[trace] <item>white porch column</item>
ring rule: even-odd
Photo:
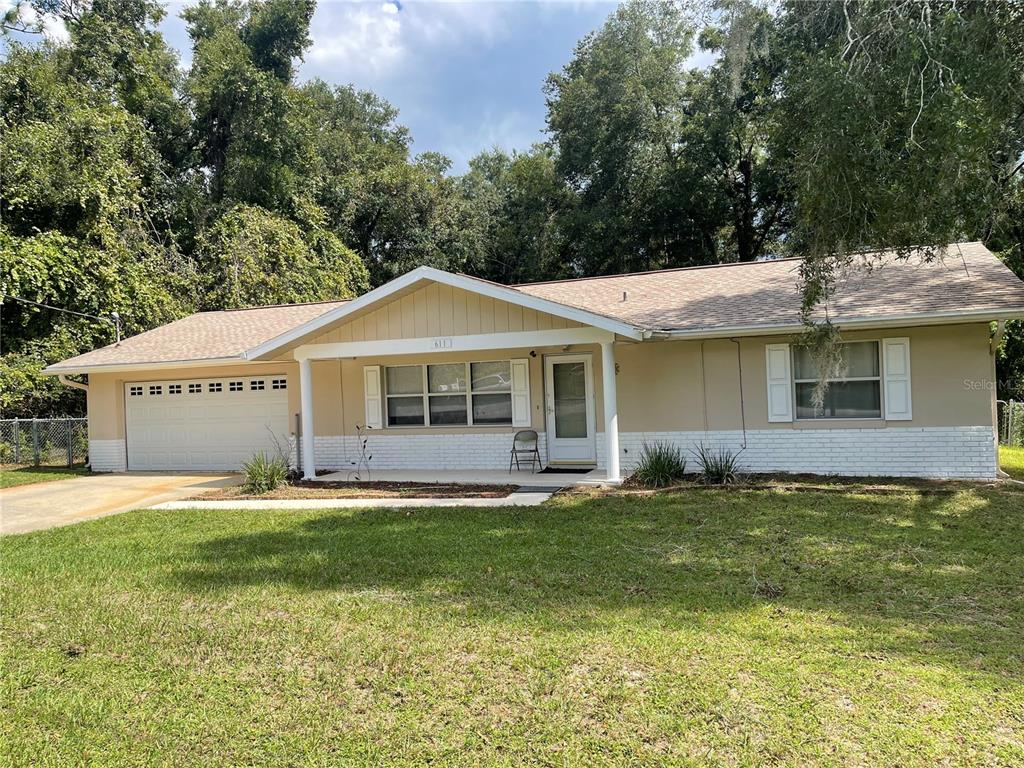
[[[605,341],[601,343],[602,356],[603,394],[607,481],[614,483],[621,482],[619,451],[619,436],[617,418],[617,398],[614,341]]]
[[[300,396],[302,473],[305,480],[315,479],[315,455],[313,405],[311,363],[311,359],[300,359],[299,364]]]

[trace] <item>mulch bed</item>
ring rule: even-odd
[[[478,485],[387,482],[383,481],[366,482],[328,481],[300,481],[292,482],[266,494],[248,494],[239,486],[220,489],[193,497],[202,500],[275,500],[349,498],[504,498],[517,489],[517,485]]]
[[[657,489],[646,488],[631,478],[612,492],[618,495],[647,495],[657,493],[710,489],[744,491],[783,491],[846,494],[854,493],[876,495],[900,495],[912,491],[924,494],[946,494],[983,487],[1014,491],[1019,490],[1005,481],[985,481],[842,476],[827,476],[808,474],[760,473],[741,475],[737,482],[726,485],[711,485],[703,483],[697,475],[687,475],[685,479],[675,485]]]

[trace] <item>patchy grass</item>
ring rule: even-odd
[[[999,447],[999,455],[1000,465],[1003,470],[1012,477],[1019,480],[1024,480],[1024,447],[1020,446],[1014,447],[1004,445]]]
[[[275,490],[260,494],[249,493],[241,486],[218,489],[192,498],[206,500],[257,499],[306,499],[387,498],[504,498],[517,489],[516,485],[501,486],[373,481],[358,482],[318,481],[297,481],[279,487]]]
[[[965,765],[1010,766],[1024,764],[1024,518],[1020,493],[976,487],[880,493],[700,490],[644,496],[568,494],[538,508],[395,510],[316,512],[139,512],[3,540],[0,739],[8,764],[251,765]]]
[[[56,468],[25,466],[6,466],[0,469],[0,489],[24,485],[60,480],[78,476],[90,474],[89,470],[83,468]]]

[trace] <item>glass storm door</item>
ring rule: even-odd
[[[549,463],[594,463],[596,459],[593,385],[591,359],[589,355],[561,355],[545,357],[546,428],[548,449]]]

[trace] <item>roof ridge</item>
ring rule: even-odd
[[[230,312],[240,312],[264,309],[269,309],[291,307],[346,303],[352,301],[352,298],[341,299],[286,303],[282,303],[262,305],[247,307],[228,308],[213,310],[204,310],[193,313],[189,316],[204,314],[212,314]]]
[[[696,270],[768,264],[772,264],[781,262],[798,261],[802,257],[783,257],[785,258],[767,259],[748,262],[729,262],[713,264],[694,265],[683,267],[676,267],[601,275],[593,275],[580,277],[512,284],[506,287],[515,289],[531,286],[618,278]]]
[[[579,277],[511,284],[506,286],[515,289],[533,286],[590,281],[618,278],[699,270],[773,264],[784,262],[800,261],[804,257],[794,256],[746,261],[726,262],[711,264],[706,264],[618,273],[606,275],[594,275]],[[882,248],[848,252],[850,256],[867,256],[873,254],[883,254],[895,250]],[[949,247],[957,246],[980,245],[984,246],[983,242],[978,240],[950,242]],[[914,249],[921,249],[927,246],[915,246]]]

